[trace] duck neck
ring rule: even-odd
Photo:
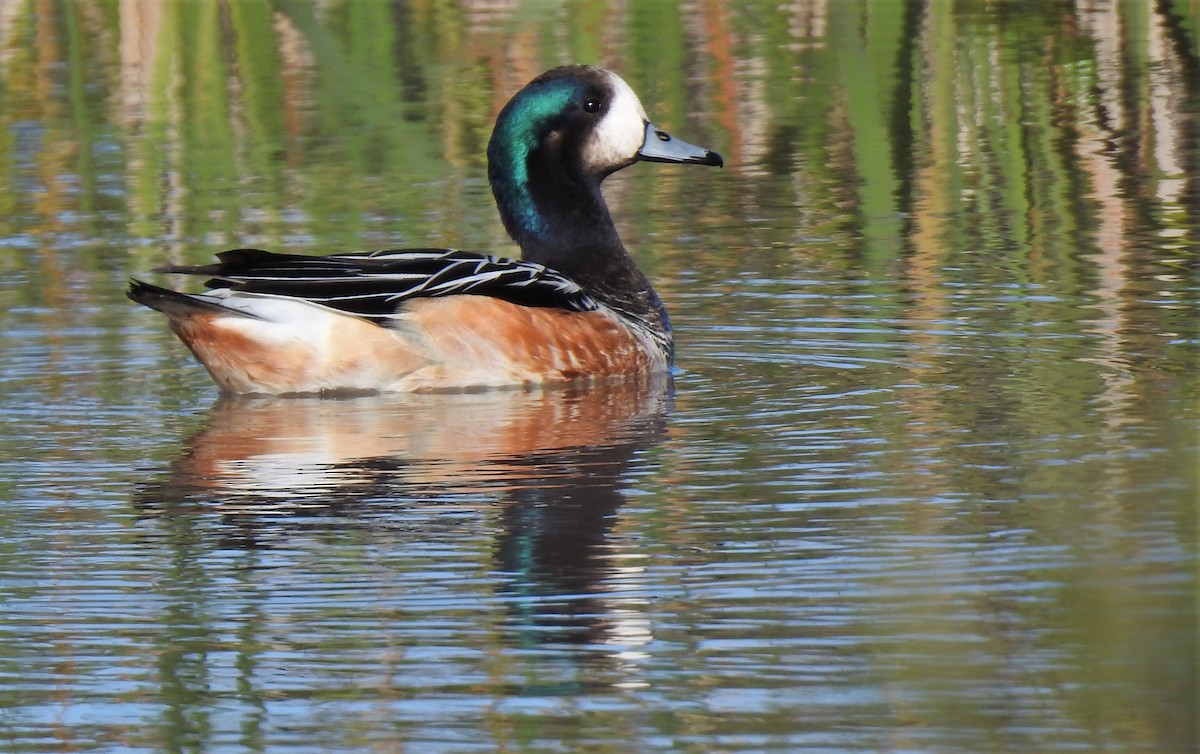
[[[565,273],[578,271],[569,268],[573,266],[586,268],[591,266],[592,254],[615,259],[628,259],[600,190],[598,180],[564,171],[565,164],[549,165],[543,149],[529,154],[522,170],[509,174],[490,174],[492,187],[503,222],[510,235],[521,247],[523,259],[544,264]]]
[[[522,259],[545,265],[573,279],[598,301],[643,325],[669,349],[670,327],[664,307],[649,281],[640,271],[622,244],[600,189],[600,177],[587,176],[564,157],[562,151],[544,147],[524,152],[504,154],[494,139],[489,150],[489,179],[505,228],[522,249]]]

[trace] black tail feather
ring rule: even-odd
[[[157,286],[132,278],[126,295],[133,301],[170,316],[184,314],[191,314],[197,311],[207,311],[244,316],[252,316],[240,311],[227,308],[216,302],[192,295]]]
[[[247,248],[225,251],[216,255],[220,261],[218,263],[203,265],[167,265],[155,268],[151,271],[158,273],[164,273],[198,275],[226,275],[249,271],[260,265],[268,263],[273,260],[286,259],[294,255],[285,255],[256,249]]]

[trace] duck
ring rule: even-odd
[[[504,228],[520,249],[520,259],[452,249],[423,248],[307,255],[242,248],[218,253],[214,265],[168,265],[153,272],[206,276],[204,292],[184,292],[131,278],[127,294],[132,301],[158,311],[224,393],[285,395],[450,391],[628,379],[671,372],[674,361],[673,331],[664,304],[621,241],[599,186],[608,175],[641,161],[723,167],[723,158],[716,152],[678,139],[653,125],[632,88],[615,73],[598,67],[572,65],[553,68],[530,81],[500,109],[487,149],[487,176]]]

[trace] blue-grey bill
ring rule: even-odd
[[[643,145],[639,152],[639,159],[656,162],[698,164],[721,167],[724,163],[721,155],[713,151],[680,140],[648,123]]]

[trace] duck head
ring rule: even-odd
[[[618,75],[606,70],[584,66],[565,66],[543,73],[518,92],[501,111],[488,146],[488,175],[505,227],[522,248],[523,258],[566,270],[571,267],[568,257],[584,252],[624,252],[598,186],[605,177],[639,160],[659,162],[722,166],[723,160],[716,152],[676,139],[652,125],[635,93]]]

